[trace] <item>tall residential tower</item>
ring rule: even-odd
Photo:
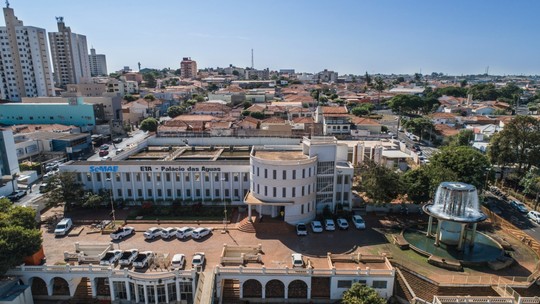
[[[20,101],[22,97],[54,96],[54,88],[51,65],[47,47],[47,38],[45,29],[29,26],[24,26],[22,21],[17,19],[12,8],[7,3],[7,7],[3,8],[5,22],[6,26],[0,27],[0,99],[15,101]]]
[[[96,54],[95,48],[91,48],[91,52],[89,56],[90,66],[91,75],[92,77],[99,76],[106,76],[109,74],[107,73],[106,56],[103,54]]]
[[[197,74],[197,63],[189,57],[184,57],[181,63],[181,77],[184,78],[192,78],[190,79],[196,78]]]
[[[64,87],[68,84],[76,84],[80,83],[82,79],[89,79],[91,76],[86,36],[74,33],[72,33],[70,27],[66,27],[62,17],[57,17],[58,32],[48,32],[49,37],[52,61],[53,61],[55,81],[57,86]]]

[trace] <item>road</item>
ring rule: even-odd
[[[116,149],[122,149],[126,150],[130,149],[130,145],[135,145],[143,140],[148,134],[148,133],[141,130],[137,130],[130,133],[130,137],[124,139],[121,143],[115,144],[110,143],[108,144],[110,147],[108,156],[112,157],[116,155]],[[102,159],[97,152],[100,152],[97,149],[95,154],[88,158],[89,161],[98,161],[102,160]]]

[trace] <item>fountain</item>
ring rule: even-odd
[[[457,182],[443,182],[438,187],[433,202],[423,207],[424,212],[430,216],[426,232],[405,231],[403,236],[412,246],[422,252],[437,256],[470,262],[485,262],[496,258],[502,254],[501,246],[489,237],[476,231],[478,222],[484,221],[487,217],[480,209],[477,190],[473,185]],[[436,226],[433,223],[434,219],[438,220]]]

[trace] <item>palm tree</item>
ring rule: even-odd
[[[374,88],[378,93],[378,104],[380,104],[381,94],[386,88],[386,84],[382,78],[378,76],[378,77],[375,78],[375,83]]]

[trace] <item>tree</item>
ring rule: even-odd
[[[409,170],[401,176],[402,183],[408,198],[414,202],[420,203],[427,202],[432,196],[431,182],[429,174],[424,166],[411,170]]]
[[[128,102],[131,102],[136,100],[137,98],[136,99],[133,95],[127,94],[122,98]]]
[[[86,192],[83,197],[82,199],[82,203],[81,205],[86,208],[93,208],[98,206],[104,201],[104,197],[98,194],[96,194],[92,192]]]
[[[448,96],[459,97],[467,97],[467,89],[462,87],[448,86],[450,87],[445,87],[436,89],[434,92],[437,96],[438,97],[440,97],[444,95]]]
[[[509,164],[517,164],[517,172],[520,176],[524,171],[528,171],[533,166],[540,166],[540,121],[533,117],[529,116],[524,116],[518,115],[507,124],[502,131],[492,137],[490,142],[490,146],[488,150],[488,155],[492,163],[503,167]]]
[[[154,101],[156,99],[154,95],[152,94],[148,94],[144,96],[144,99],[150,101]]]
[[[417,112],[421,109],[423,105],[423,101],[419,96],[413,95],[405,95],[401,94],[395,96],[389,101],[389,105],[392,110],[396,113],[400,112],[411,113],[411,114]]]
[[[429,131],[431,132],[434,128],[434,126],[431,120],[427,118],[423,117],[418,118],[409,119],[403,123],[403,127],[414,134],[419,136],[421,139],[423,136],[423,134]]]
[[[366,72],[364,78],[366,83],[368,87],[370,87],[372,83],[372,79],[370,75],[369,75],[367,71]]]
[[[143,79],[145,82],[146,87],[151,88],[155,88],[157,83],[156,78],[153,73],[144,73],[143,75]]]
[[[534,207],[533,209],[536,211],[539,203],[540,191],[540,170],[536,168],[531,168],[524,177],[520,180],[519,184],[524,188],[523,193],[530,195],[536,195]]]
[[[376,204],[382,204],[387,203],[397,197],[397,195],[401,193],[402,186],[399,175],[395,172],[388,168],[370,161],[363,164],[360,169],[360,177],[361,181],[360,186],[361,191],[365,192],[368,197]]]
[[[449,145],[454,146],[470,146],[470,144],[474,139],[474,133],[472,130],[468,129],[463,129],[456,135],[450,137],[449,144]]]
[[[486,169],[489,168],[489,163],[487,157],[477,150],[471,147],[463,146],[449,146],[442,149],[437,153],[432,156],[430,160],[429,169],[433,169],[432,174],[437,175],[449,171],[454,173],[455,180],[452,181],[462,182],[474,185],[479,189],[482,189],[485,183]]]
[[[370,113],[374,108],[373,104],[367,103],[360,105],[352,109],[351,111],[353,115],[358,116],[369,115]]]
[[[183,114],[186,112],[186,107],[182,106],[172,106],[167,109],[167,113],[169,117],[173,118]]]
[[[264,119],[265,116],[264,113],[260,112],[252,112],[251,111],[250,116],[257,119]]]
[[[45,196],[47,200],[47,205],[52,207],[54,206],[58,206],[65,203],[64,210],[67,212],[71,210],[72,206],[80,205],[83,194],[84,193],[82,183],[78,182],[76,172],[62,172],[49,178],[48,183],[51,187],[51,189]]]
[[[494,84],[490,83],[488,84],[476,84],[470,87],[468,91],[469,94],[472,94],[474,99],[477,100],[495,100],[499,97],[499,93],[496,88]]]
[[[375,80],[374,88],[378,93],[378,102],[379,104],[381,102],[380,97],[381,99],[381,94],[386,88],[386,84],[382,78],[380,77],[376,77]]]
[[[7,199],[0,199],[0,275],[4,273],[14,266],[21,264],[24,258],[33,254],[38,251],[42,243],[41,232],[36,228],[35,213],[33,209],[27,207],[15,206]]]
[[[344,292],[342,302],[344,304],[384,304],[388,302],[378,294],[376,290],[363,284],[356,282],[346,291]]]
[[[239,76],[240,74],[238,70],[233,70],[232,73],[234,76]]]
[[[150,117],[143,120],[140,125],[140,129],[144,131],[154,132],[157,131],[158,123],[158,121],[154,118]]]

